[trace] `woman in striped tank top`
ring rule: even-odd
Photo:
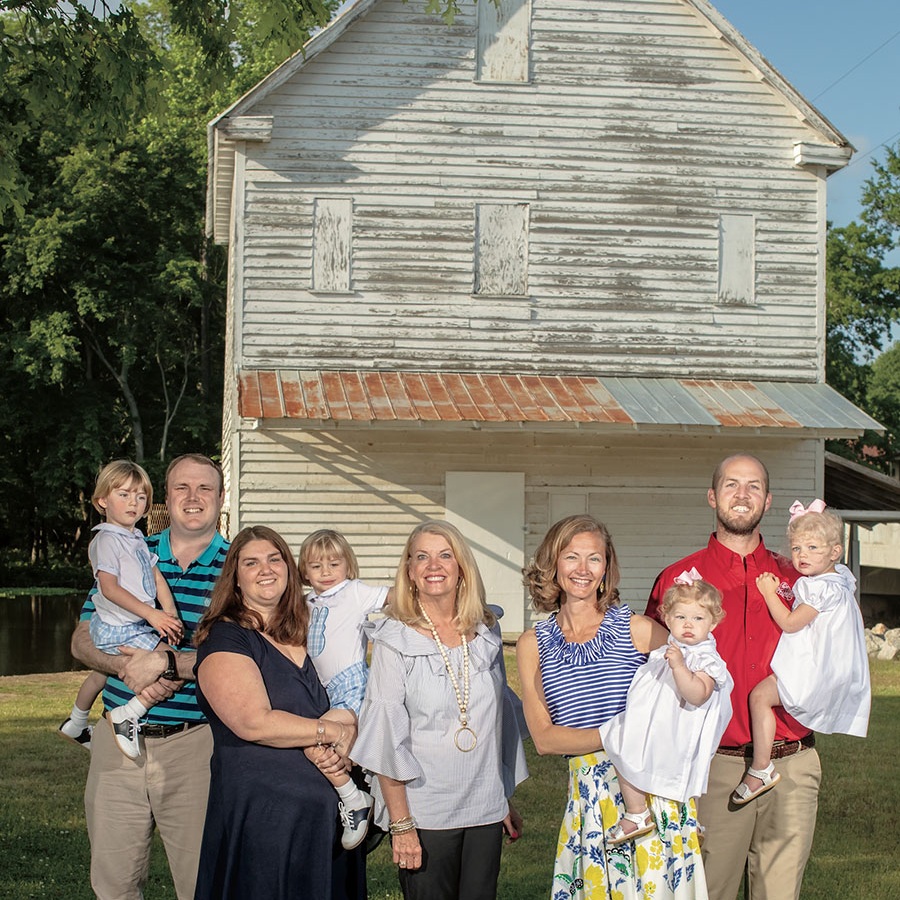
[[[520,637],[516,649],[527,722],[538,753],[569,756],[569,795],[558,844],[551,896],[555,900],[593,900],[597,898],[707,900],[693,799],[685,804],[650,796],[647,800],[657,826],[654,832],[612,847],[604,836],[626,811],[614,768],[602,746],[599,727],[624,709],[628,690],[635,673],[652,650],[666,643],[668,633],[654,620],[634,614],[618,600],[619,569],[611,537],[605,526],[589,515],[573,515],[550,527],[524,577],[536,610],[552,614]]]

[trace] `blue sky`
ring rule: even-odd
[[[871,161],[884,159],[884,149],[875,149],[884,142],[895,146],[900,140],[900,0],[791,0],[711,0],[712,4],[754,45],[767,60],[853,144],[857,151],[849,165],[828,179],[828,215],[835,225],[845,225],[859,217],[862,184],[872,173]]]

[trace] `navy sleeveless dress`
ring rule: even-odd
[[[360,849],[348,853],[341,848],[336,791],[299,748],[272,748],[242,740],[220,720],[203,695],[201,682],[197,681],[197,701],[210,722],[214,738],[209,799],[201,850],[195,900],[218,900],[256,898],[271,900],[338,898],[342,900],[366,900],[364,852]],[[308,656],[300,668],[259,633],[228,622],[216,623],[199,649],[197,665],[215,652],[237,653],[251,658],[258,666],[273,708],[315,719],[329,709],[328,699]]]

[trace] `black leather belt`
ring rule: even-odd
[[[775,741],[772,746],[770,759],[779,759],[791,756],[801,751],[815,746],[815,735],[811,733],[801,739],[793,741]],[[715,753],[722,755],[749,758],[753,757],[753,746],[751,742],[740,746],[720,746]]]
[[[140,728],[141,735],[146,738],[165,738],[204,724],[204,722],[189,722],[191,723],[167,724],[142,724]]]
[[[165,738],[207,723],[200,721],[193,721],[174,724],[166,724],[148,723],[140,725],[140,732],[143,737],[148,738]],[[105,718],[108,712],[104,710],[102,714]]]

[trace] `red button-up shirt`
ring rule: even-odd
[[[707,547],[667,567],[657,577],[645,613],[663,623],[658,610],[664,594],[682,572],[695,567],[704,579],[717,587],[722,592],[725,617],[716,627],[714,633],[718,651],[724,660],[734,681],[734,689],[731,696],[733,716],[721,740],[721,746],[737,746],[752,742],[748,701],[750,690],[771,673],[770,663],[781,633],[771,616],[756,583],[757,575],[770,571],[780,578],[779,594],[788,609],[793,603],[792,586],[799,576],[789,560],[766,549],[762,540],[752,553],[744,558],[726,547],[712,534]],[[797,740],[810,733],[807,729],[777,706],[776,740]]]

